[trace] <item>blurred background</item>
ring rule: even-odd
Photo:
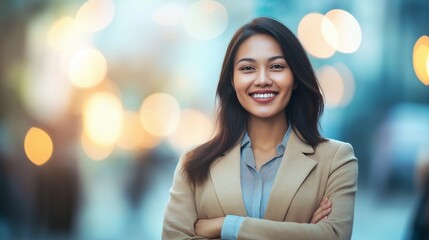
[[[265,16],[276,18],[288,26],[300,39],[308,53],[326,98],[326,106],[322,121],[323,135],[352,143],[359,162],[359,189],[357,193],[353,239],[425,239],[415,237],[428,221],[429,207],[421,205],[428,187],[429,136],[429,36],[429,0],[355,0],[351,1],[321,0],[294,1],[280,0],[245,0],[241,1],[213,0],[1,0],[0,5],[0,239],[160,239],[164,209],[168,200],[174,169],[182,151],[208,139],[212,132],[216,107],[215,90],[225,50],[232,35],[240,26],[256,17]]]

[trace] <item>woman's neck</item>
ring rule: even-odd
[[[252,143],[252,148],[255,148],[263,150],[268,150],[274,148],[281,142],[288,127],[288,123],[285,114],[276,118],[266,119],[250,117],[247,130]]]

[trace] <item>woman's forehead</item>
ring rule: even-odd
[[[272,36],[264,34],[257,34],[250,37],[243,42],[239,47],[235,57],[235,62],[242,58],[261,59],[266,59],[270,58],[274,56],[283,56],[283,52],[280,45]]]

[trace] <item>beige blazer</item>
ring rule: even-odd
[[[296,134],[292,131],[270,195],[264,219],[245,217],[239,232],[238,239],[288,239],[295,240],[304,239],[311,240],[324,239],[328,240],[339,239],[351,239],[355,197],[357,186],[358,164],[351,145],[335,140],[324,142],[313,148],[300,140]],[[237,144],[233,149],[213,163],[210,168],[209,180],[200,186],[195,186],[188,181],[182,171],[183,156],[176,169],[173,184],[170,192],[171,196],[165,212],[162,235],[162,239],[203,239],[195,235],[194,224],[199,219],[214,218],[229,215],[247,216],[243,202],[240,178],[240,144]],[[313,213],[318,207],[324,196],[327,196],[332,204],[332,210],[328,218],[316,224],[310,224]]]

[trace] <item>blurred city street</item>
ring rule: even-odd
[[[259,16],[272,17],[282,22],[296,34],[307,52],[325,97],[325,109],[320,127],[324,136],[351,143],[359,163],[359,184],[356,200],[352,240],[418,240],[415,236],[422,216],[429,222],[429,203],[422,200],[429,190],[429,0],[359,0],[343,1],[321,0],[290,1],[282,0],[61,0],[1,0],[0,5],[0,239],[161,239],[162,223],[176,164],[183,152],[209,139],[215,129],[216,103],[215,92],[226,48],[233,34],[242,25]]]

